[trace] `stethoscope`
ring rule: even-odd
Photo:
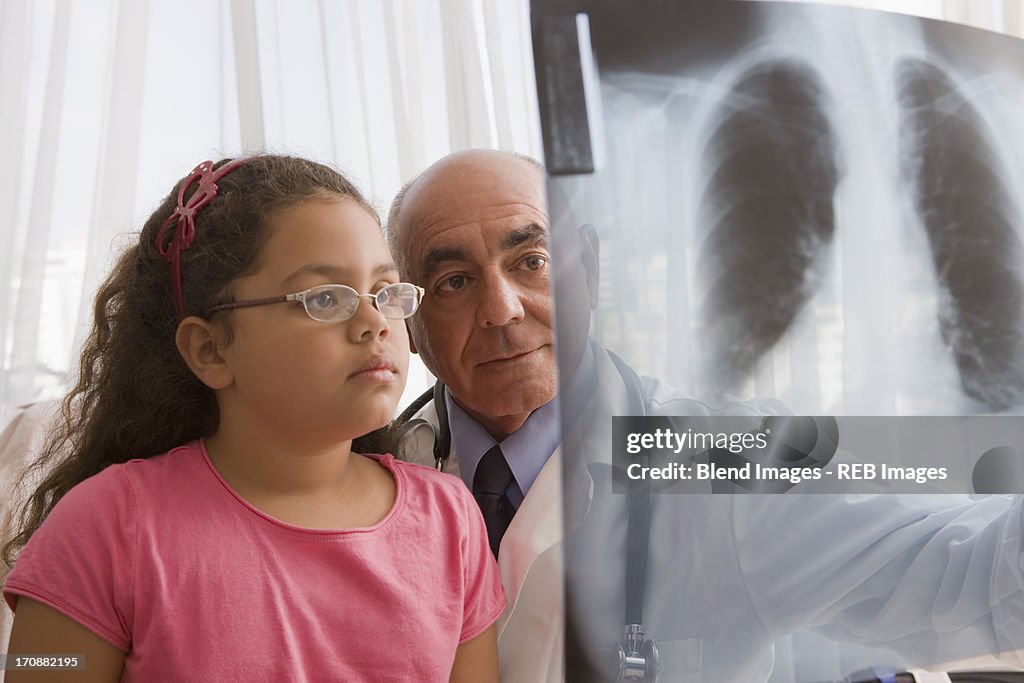
[[[645,593],[649,547],[651,507],[651,492],[646,491],[628,494],[626,586],[626,606],[623,639],[618,646],[618,681],[639,680],[648,683],[656,683],[659,675],[659,651],[653,639],[646,638],[643,623],[643,598]],[[414,400],[394,422],[399,425],[395,435],[398,440],[411,431],[423,425],[430,427],[434,434],[433,453],[436,470],[442,471],[451,453],[451,432],[448,417],[444,385],[439,379],[433,386]],[[608,351],[610,356],[627,390],[632,415],[646,418],[647,412],[640,379],[634,370],[615,354]],[[437,416],[437,427],[425,419],[412,417],[432,399]],[[650,457],[646,451],[639,455],[643,465]]]

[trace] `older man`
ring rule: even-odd
[[[592,229],[549,231],[542,171],[535,162],[511,154],[478,150],[451,155],[427,169],[395,201],[389,221],[390,238],[404,278],[423,286],[428,294],[410,328],[415,349],[440,381],[427,405],[403,428],[400,455],[460,475],[480,503],[510,602],[498,628],[503,681],[560,680],[563,666],[562,576],[566,571],[574,588],[569,605],[584,649],[611,652],[621,638],[626,602],[625,546],[629,529],[626,496],[607,495],[611,442],[611,416],[624,414],[707,415],[716,411],[635,373],[598,345],[587,341],[590,312],[598,297],[597,240]],[[773,639],[810,624],[834,637],[897,648],[921,662],[1024,648],[1024,578],[1021,561],[1024,501],[981,501],[886,496],[853,505],[840,496],[656,496],[650,523],[651,546],[642,603],[647,629],[662,649],[662,681],[760,681],[771,671]],[[558,347],[554,348],[550,247],[558,254]],[[575,529],[568,567],[562,568],[563,499],[566,525]],[[719,409],[727,414],[774,411],[772,404],[736,404]],[[562,401],[555,403],[558,365],[563,370]],[[561,479],[562,453],[566,453],[564,491]]]
[[[560,465],[555,453],[560,440],[549,252],[549,239],[542,172],[535,162],[508,154],[480,150],[451,155],[428,169],[397,198],[389,218],[389,236],[404,276],[412,278],[428,291],[417,320],[410,325],[415,350],[445,387],[417,417],[431,422],[432,430],[420,423],[404,435],[402,455],[434,466],[435,432],[450,432],[451,452],[440,452],[444,471],[459,474],[481,502],[493,548],[498,558],[510,605],[499,626],[505,679],[530,681],[559,679],[562,665],[561,560],[557,544],[562,534]],[[565,361],[573,366],[579,363],[588,324],[580,319],[581,341],[562,341],[561,348],[572,352]],[[591,284],[582,263],[597,264],[590,254],[576,265],[582,282]],[[590,305],[582,305],[582,317],[588,314]]]

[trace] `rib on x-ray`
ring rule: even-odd
[[[836,137],[823,106],[828,97],[823,80],[804,59],[788,58],[762,62],[741,73],[713,118],[719,122],[710,134],[705,151],[710,175],[699,215],[699,225],[707,231],[700,249],[700,280],[707,289],[700,313],[701,323],[713,339],[704,362],[707,386],[730,390],[751,370],[757,358],[777,342],[820,283],[815,264],[832,241],[835,224],[833,197],[841,172]]]
[[[895,76],[900,114],[900,156],[906,179],[912,188],[914,204],[926,232],[940,291],[939,324],[943,339],[951,348],[965,393],[992,410],[1003,410],[1019,404],[1024,396],[1024,346],[1022,342],[1024,298],[1020,269],[1022,250],[1018,233],[1019,213],[1003,180],[1007,175],[996,156],[985,122],[948,74],[935,64],[909,57],[896,65]]]

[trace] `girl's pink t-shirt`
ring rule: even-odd
[[[374,456],[396,479],[396,499],[390,513],[373,527],[345,530],[313,530],[289,525],[266,515],[239,497],[215,471],[200,441],[156,457],[114,465],[75,487],[61,499],[20,555],[4,586],[4,597],[14,610],[19,596],[29,597],[62,612],[126,653],[123,680],[448,681],[457,646],[493,625],[506,604],[479,510],[460,479],[386,456]]]

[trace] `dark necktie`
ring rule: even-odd
[[[473,494],[481,510],[485,523],[492,552],[497,556],[501,539],[515,512],[513,505],[506,495],[506,491],[513,480],[513,474],[499,446],[495,445],[483,456],[476,469],[473,485]]]

